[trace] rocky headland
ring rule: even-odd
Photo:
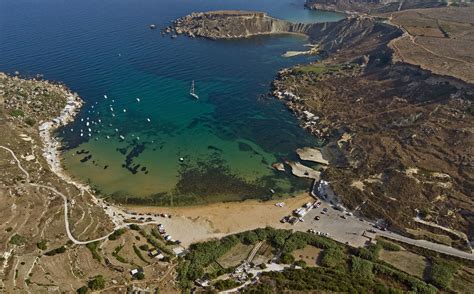
[[[216,11],[193,13],[178,19],[169,27],[164,30],[165,33],[179,35],[184,34],[190,37],[201,37],[211,39],[222,39],[243,38],[257,35],[291,33],[305,34],[311,29],[312,25],[300,23],[293,23],[271,17],[264,12],[227,10],[225,11]]]

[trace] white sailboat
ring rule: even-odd
[[[194,80],[192,80],[192,83],[190,91],[190,95],[194,97],[195,99],[199,99],[199,97],[195,92]]]

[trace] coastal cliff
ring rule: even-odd
[[[440,7],[448,6],[448,3],[444,1],[432,0],[406,0],[402,1],[398,0],[306,0],[305,7],[309,9],[344,12],[347,13],[380,13],[397,11],[409,9]]]
[[[272,34],[294,33],[307,35],[312,43],[319,45],[318,49],[323,52],[331,52],[342,48],[346,48],[365,39],[370,35],[378,35],[384,41],[388,41],[399,36],[402,32],[395,27],[378,21],[374,17],[368,16],[352,16],[337,22],[308,24],[304,23],[295,23],[271,17],[263,12],[241,11],[214,11],[210,12],[193,13],[178,19],[169,27],[165,29],[165,33],[180,35],[186,35],[190,37],[201,37],[215,40],[220,39],[229,39],[244,38],[257,35]]]
[[[175,33],[176,35],[185,34],[191,37],[202,37],[212,39],[222,39],[243,38],[256,35],[269,34],[294,33],[305,34],[311,29],[313,25],[300,23],[293,23],[271,17],[264,12],[242,11],[212,11],[210,12],[193,13],[178,19],[169,27],[165,29],[165,33]]]

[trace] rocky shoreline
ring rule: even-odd
[[[66,105],[59,115],[51,120],[42,123],[39,127],[39,132],[43,145],[43,155],[52,171],[62,179],[69,183],[73,182],[70,178],[63,173],[63,171],[60,160],[60,151],[61,143],[54,138],[54,131],[63,126],[73,121],[83,104],[82,99],[76,94],[70,93],[69,90],[66,94]],[[78,184],[74,185],[78,187]]]

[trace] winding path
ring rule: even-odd
[[[47,189],[62,197],[64,203],[65,225],[68,238],[75,244],[82,245],[99,241],[103,240],[113,233],[112,232],[102,237],[93,240],[83,241],[77,240],[72,234],[70,230],[69,224],[68,213],[68,200],[66,196],[62,193],[58,191],[54,188],[49,186],[32,183],[31,182],[29,173],[23,168],[18,158],[15,154],[10,148],[0,145],[0,149],[1,148],[9,152],[17,163],[18,168],[25,174],[27,184],[31,186],[36,187]]]

